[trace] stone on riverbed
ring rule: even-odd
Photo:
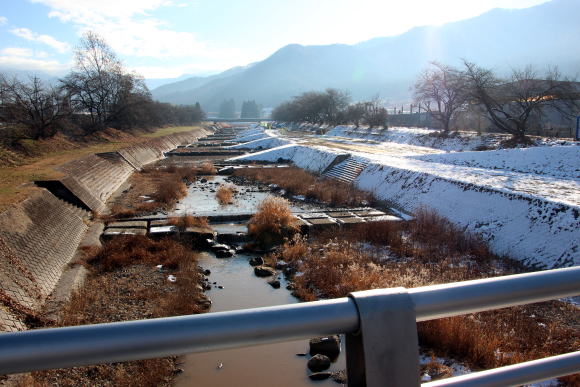
[[[311,339],[309,343],[310,347],[310,354],[313,355],[320,354],[325,355],[331,358],[334,358],[338,356],[340,352],[340,336],[328,336],[326,337],[322,337]]]
[[[272,281],[268,281],[268,285],[269,283],[273,288],[277,289],[280,288],[281,285],[279,280],[270,280]]]
[[[276,271],[273,268],[265,266],[255,266],[254,271],[255,275],[259,277],[266,277],[276,275]]]
[[[262,257],[254,257],[249,260],[250,265],[253,266],[259,266],[264,264],[264,261]]]
[[[312,358],[308,360],[307,366],[312,372],[316,372],[323,371],[329,368],[331,363],[330,358],[324,355],[318,354],[312,357]]]
[[[235,255],[235,250],[231,249],[227,249],[229,250],[219,250],[215,252],[216,257],[219,258],[227,258],[231,257]]]
[[[317,372],[309,375],[309,378],[312,380],[325,380],[332,376],[332,373],[328,372]]]

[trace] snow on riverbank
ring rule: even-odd
[[[554,146],[552,147],[538,147],[500,150],[483,152],[466,152],[446,154],[414,156],[410,158],[425,161],[453,165],[509,171],[555,177],[566,179],[580,179],[580,146]]]
[[[580,146],[549,146],[491,151],[424,154],[368,152],[338,150],[323,146],[288,144],[235,159],[273,161],[284,160],[315,173],[320,173],[336,161],[338,155],[343,159],[353,155],[369,164],[353,182],[360,188],[374,193],[377,198],[395,203],[406,211],[412,212],[422,207],[431,208],[467,230],[482,235],[496,254],[505,255],[540,268],[580,265],[580,163]],[[395,143],[413,143],[413,138],[418,138],[417,129],[404,130],[390,130]],[[472,146],[476,143],[459,144],[453,139],[446,139],[445,147],[455,150]],[[425,146],[424,142],[415,141],[416,145]],[[375,143],[378,150],[381,144]]]
[[[306,146],[290,144],[267,150],[233,158],[229,160],[262,161],[268,161],[272,162],[283,161],[290,161],[299,167],[315,173],[321,173],[334,161],[337,156],[346,153],[337,151],[322,147]]]
[[[228,147],[228,148],[233,149],[268,149],[284,145],[290,144],[291,141],[277,137],[265,137],[259,139]]]
[[[325,134],[324,137],[342,137],[372,140],[378,142],[388,142],[401,144],[421,146],[448,151],[464,151],[475,150],[481,147],[496,147],[500,141],[507,138],[505,135],[493,135],[479,136],[475,133],[462,133],[461,136],[455,136],[444,138],[434,136],[435,131],[429,129],[394,127],[380,132],[371,130],[367,128],[356,128],[352,126],[337,126]]]

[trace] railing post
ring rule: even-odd
[[[349,386],[382,387],[386,386],[401,387],[419,386],[419,361],[418,344],[415,311],[413,301],[405,288],[394,288],[392,289],[378,289],[351,293],[349,297],[355,302],[359,316],[359,332],[346,335],[347,377]]]

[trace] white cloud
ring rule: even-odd
[[[18,57],[31,57],[33,56],[33,52],[30,48],[9,47],[10,48],[5,48],[1,50],[0,49],[0,54],[2,55]]]
[[[197,39],[195,35],[190,32],[175,31],[169,28],[166,23],[151,16],[149,12],[164,6],[173,6],[190,5],[183,1],[175,2],[167,0],[101,0],[97,1],[91,0],[31,0],[37,3],[41,3],[51,8],[49,17],[57,18],[63,22],[70,22],[79,27],[80,32],[91,30],[104,37],[114,50],[123,55],[140,57],[163,58],[184,58],[205,57],[213,55],[205,44]]]
[[[0,16],[0,25],[4,25],[7,24],[8,20],[6,17],[2,16]]]
[[[0,58],[0,68],[23,69],[30,71],[40,71],[55,75],[60,75],[65,73],[70,68],[70,64],[63,64],[53,60],[43,60],[26,57],[18,56],[4,55],[3,49]]]
[[[63,53],[69,50],[70,48],[69,44],[65,42],[62,42],[49,35],[41,34],[36,33],[27,28],[14,28],[9,31],[13,34],[17,36],[27,40],[41,43],[49,46],[57,50],[58,52]]]

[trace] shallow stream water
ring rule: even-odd
[[[321,385],[338,386],[334,381],[313,382],[308,378],[307,357],[296,356],[300,353],[307,353],[309,349],[307,340],[236,349],[186,355],[181,366],[185,370],[176,380],[176,386],[229,386],[250,386],[261,387],[280,386],[280,387]],[[202,253],[199,262],[200,266],[211,270],[210,281],[218,283],[206,294],[212,299],[212,312],[278,305],[298,302],[285,287],[287,283],[281,275],[281,289],[274,289],[267,282],[269,278],[257,278],[247,260],[256,255],[238,255],[232,258],[219,259],[210,253]],[[330,371],[344,369],[344,356],[340,356],[337,362],[332,365]],[[217,289],[218,284],[224,289]]]

